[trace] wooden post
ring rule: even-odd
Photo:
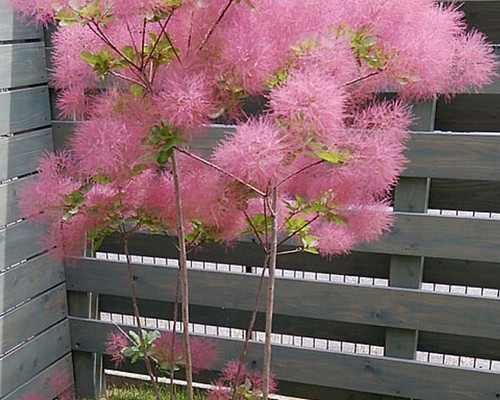
[[[100,399],[105,393],[105,379],[102,359],[102,355],[95,353],[81,352],[77,350],[73,350],[73,364],[76,399]],[[99,315],[98,295],[90,293],[78,292],[68,292],[68,297],[69,315],[74,316],[88,318],[98,319]]]
[[[399,183],[395,190],[394,203],[394,211],[422,213],[427,211],[430,187],[430,178],[401,178]],[[390,266],[389,285],[395,287],[417,289],[421,288],[424,264],[424,257],[392,255]],[[418,342],[418,330],[387,328],[386,332],[385,355],[391,357],[410,359],[415,359]],[[434,131],[434,124],[436,104],[436,100],[429,102],[415,104],[414,111],[418,119],[411,129],[418,131]]]

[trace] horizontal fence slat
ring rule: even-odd
[[[471,0],[465,2],[461,9],[466,15],[467,25],[477,29],[486,35],[491,42],[496,43],[500,43],[500,27],[498,23],[498,15],[500,15],[500,6],[499,2],[494,0],[486,1],[469,1]]]
[[[18,388],[36,376],[70,351],[69,324],[67,320],[54,326],[40,335],[34,338],[15,351],[0,360],[0,396],[5,396]]]
[[[467,287],[492,288],[500,290],[500,263],[493,263],[462,260],[452,260],[440,258],[429,258],[424,259],[424,272],[423,281],[433,283],[462,286]]]
[[[500,182],[481,181],[473,180],[434,179],[433,179],[432,178],[429,204],[429,208],[434,209],[459,210],[467,211],[486,212],[500,213],[500,203],[498,200],[500,197]]]
[[[42,253],[43,249],[41,243],[41,238],[45,230],[40,224],[29,224],[26,222],[21,222],[0,231],[0,271],[15,264],[16,263]]]
[[[4,354],[31,337],[39,334],[49,327],[60,321],[67,316],[67,309],[66,288],[64,284],[59,286],[40,295],[1,316],[0,317],[0,354]]]
[[[414,290],[339,284],[333,284],[329,282],[305,281],[278,277],[276,285],[276,298],[275,313],[300,318],[310,318],[370,325],[474,336],[493,339],[500,339],[500,333],[497,328],[497,322],[500,318],[499,300],[493,299],[431,293]],[[252,310],[259,277],[255,275],[202,270],[189,270],[191,304],[248,311]],[[75,267],[66,268],[67,286],[69,290],[107,294],[121,296],[129,296],[128,281],[124,263],[89,259],[77,259]],[[133,264],[133,270],[136,281],[139,298],[155,300],[173,301],[177,271],[174,267]]]
[[[464,94],[460,94],[449,100],[443,99],[439,99],[437,104],[435,129],[441,131],[468,132],[500,132],[500,127],[498,121],[498,116],[500,112],[500,96],[496,94],[478,94],[472,95]],[[457,159],[460,159],[458,155]]]
[[[372,278],[388,279],[389,271],[390,255],[382,253],[353,252],[347,256],[341,256],[330,259],[306,253],[302,253],[279,257],[278,262],[279,268],[308,272],[358,276]],[[426,257],[424,261],[424,282],[500,289],[500,264],[498,263]],[[190,259],[194,261],[251,266],[257,266],[262,264],[262,258],[259,245],[248,242],[238,242],[227,248],[214,244],[203,244],[198,251],[189,255]],[[131,237],[129,246],[131,254],[148,257],[155,257],[176,259],[179,253],[172,241],[166,241],[162,235],[136,234]],[[123,245],[114,237],[105,240],[99,251],[123,254]]]
[[[273,345],[272,369],[278,380],[290,381],[304,384],[361,391],[371,393],[431,400],[440,400],[447,398],[470,400],[494,400],[500,389],[500,374],[433,365],[413,361],[353,354],[349,354],[313,349],[297,348],[281,345]],[[115,328],[112,323],[71,318],[72,347],[80,351],[103,352],[107,333]],[[219,356],[214,369],[220,369],[227,360],[236,358],[241,350],[241,342],[233,339],[212,338],[219,349]],[[250,343],[247,360],[254,362],[259,369],[262,364],[262,344]],[[128,330],[126,326],[121,327]]]
[[[21,179],[15,180],[4,184],[0,184],[0,226],[13,222],[19,219],[20,215],[18,205],[18,199],[19,191],[23,188],[25,184],[31,180],[31,177],[27,177]]]
[[[403,176],[456,179],[467,179],[499,181],[500,159],[498,155],[500,151],[500,135],[475,133],[466,134],[454,133],[425,133],[421,132],[412,135],[408,143],[408,150],[405,155],[410,159],[406,169],[402,174]]]
[[[383,235],[380,239],[369,244],[356,247],[358,251],[378,252],[391,254],[434,257],[491,262],[497,262],[500,258],[500,220],[496,219],[464,218],[412,213],[397,212],[395,222],[389,234]]]
[[[298,253],[291,255],[283,255],[278,258],[278,268],[289,269],[319,273],[329,273],[355,275],[377,278],[388,278],[390,258],[388,255],[374,253],[369,255],[359,252],[354,252],[347,256],[340,256],[330,259],[307,253]],[[196,251],[188,255],[190,260],[204,262],[250,266],[261,266],[264,260],[261,249],[257,244],[250,241],[238,241],[226,247],[217,244],[205,243]],[[130,238],[129,247],[132,255],[178,259],[178,250],[173,242],[162,235],[148,234],[135,234]],[[110,237],[104,241],[99,251],[119,254],[123,254],[123,245],[117,237]],[[284,245],[284,249],[289,248]]]
[[[17,400],[22,399],[26,396],[35,394],[41,396],[42,399],[52,399],[61,394],[59,389],[66,389],[64,388],[54,388],[54,386],[50,384],[51,379],[58,377],[63,380],[67,380],[69,385],[72,385],[73,373],[71,354],[67,354],[26,383],[6,396],[1,399],[4,400]]]
[[[495,360],[500,360],[500,346],[498,340],[471,337],[448,334],[442,334],[430,332],[419,331],[418,338],[418,343],[417,350],[433,353],[451,355],[479,358]]]
[[[0,137],[0,181],[12,178],[33,172],[37,170],[39,157],[46,151],[52,150],[53,146],[51,134],[51,128],[9,137]]]
[[[331,340],[346,341],[383,346],[385,341],[385,328],[374,326],[307,318],[300,318],[274,314],[273,319],[273,333],[319,338]],[[207,307],[190,304],[190,323],[217,326],[247,330],[252,312],[223,308]],[[141,317],[173,320],[173,303],[150,300],[138,300]],[[133,315],[132,300],[127,297],[99,295],[99,304],[101,312],[129,315]],[[263,313],[258,313],[255,325],[255,330],[264,332],[264,317]]]
[[[46,253],[26,262],[14,268],[8,270],[0,274],[0,314],[11,308],[25,301],[29,298],[37,296],[48,289],[60,284],[64,281],[64,272],[62,262],[54,260],[50,254]]]
[[[500,181],[500,174],[496,171],[500,170],[500,160],[497,156],[500,152],[500,134],[486,133],[473,133],[467,134],[461,133],[417,132],[412,134],[407,144],[408,148],[406,154],[410,161],[401,175],[411,177],[422,177],[451,179]],[[192,149],[208,156],[216,145],[226,134],[234,131],[234,127],[221,125],[212,125],[208,129],[206,134],[198,138],[191,145]],[[73,130],[74,123],[69,122],[55,121],[54,130],[58,143],[64,143]]]
[[[0,93],[0,134],[14,133],[47,126],[50,125],[50,106],[47,86],[29,88]]]
[[[32,24],[28,25],[17,20],[14,14],[10,0],[0,0],[0,41],[32,39],[38,39],[42,37],[42,29]]]
[[[0,60],[3,60],[0,64],[0,88],[8,88],[39,84],[47,82],[46,66],[44,45],[41,41],[37,43],[24,43],[0,45]]]

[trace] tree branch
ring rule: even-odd
[[[263,192],[256,188],[252,185],[248,183],[237,177],[231,173],[214,164],[209,161],[202,158],[186,150],[180,148],[174,145],[174,149],[214,169],[234,179],[246,187],[250,189],[261,196],[265,197],[266,193]]]
[[[229,0],[228,2],[222,10],[217,20],[216,21],[210,28],[206,34],[202,42],[198,48],[198,52],[200,52],[211,36],[216,28],[227,12],[230,7],[234,2],[234,0]]]

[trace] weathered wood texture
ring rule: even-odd
[[[48,95],[48,86],[19,89],[0,93],[0,134],[16,133],[51,125],[50,112],[50,107]]]
[[[29,381],[6,396],[1,398],[4,400],[17,400],[22,399],[29,395],[37,394],[44,399],[51,399],[55,398],[71,388],[73,372],[71,355],[67,354],[52,364],[47,368],[31,379]],[[54,387],[50,382],[55,378],[62,383],[66,383],[61,387]]]
[[[330,259],[326,259],[307,254],[299,254],[284,256],[279,259],[278,264],[280,268],[317,273],[326,273],[388,279],[390,258],[389,254],[353,251],[350,255]],[[500,289],[500,262],[482,262],[466,260],[454,260],[441,257],[426,257],[424,261],[424,282],[430,282],[453,285],[471,286]],[[248,242],[240,242],[226,248],[211,244],[205,244],[199,251],[189,256],[193,261],[212,262],[250,266],[257,266],[262,264],[262,256],[256,244]],[[174,245],[163,237],[156,235],[141,234],[133,236],[130,240],[130,249],[133,254],[148,257],[175,258],[179,255]],[[122,246],[116,238],[111,238],[104,242],[100,250],[104,252],[117,253],[122,253]]]
[[[63,321],[40,334],[34,339],[24,344],[20,347],[0,360],[0,396],[5,396],[16,390],[24,384],[35,377],[58,360],[66,355],[70,351],[69,330],[69,325],[67,321]]]
[[[17,20],[11,6],[10,0],[0,0],[0,41],[35,39],[42,39],[42,29],[33,25],[27,25]]]
[[[43,42],[37,42],[33,43],[21,43],[0,45],[0,60],[3,60],[0,64],[0,88],[13,88],[23,86],[39,84],[43,84],[47,82],[47,74],[45,68],[45,51]]]
[[[0,137],[0,181],[9,179],[27,174],[32,173],[38,168],[38,159],[44,152],[52,149],[52,142],[51,129],[42,129],[37,131],[6,137]]]
[[[44,400],[51,400],[73,383],[70,347],[66,289],[62,263],[54,261],[41,240],[45,228],[22,221],[17,202],[20,191],[31,178],[38,166],[38,159],[44,151],[52,150],[53,146],[44,43],[41,29],[16,22],[8,0],[0,0],[0,108],[0,398],[13,400],[23,398],[28,394],[37,395]],[[65,387],[56,388],[51,386],[48,380],[57,377],[68,380]]]
[[[29,177],[20,179],[6,183],[0,185],[0,226],[2,226],[15,221],[19,219],[20,213],[18,206],[18,196],[20,191],[23,187],[30,179]]]
[[[293,317],[318,319],[397,328],[415,329],[438,333],[455,334],[494,339],[500,339],[500,334],[495,328],[500,312],[497,299],[447,295],[416,290],[341,284],[335,284],[328,282],[307,281],[285,278],[277,278],[275,314]],[[191,293],[190,300],[192,304],[210,307],[251,311],[259,277],[254,275],[204,270],[189,270]],[[125,267],[124,263],[89,259],[76,260],[76,266],[66,269],[67,284],[69,290],[121,296],[129,296]],[[174,301],[176,269],[172,267],[134,264],[133,271],[138,287],[138,295],[141,299]],[[301,295],[307,292],[307,298]]]
[[[272,368],[278,379],[316,386],[330,387],[393,396],[427,399],[468,399],[472,400],[495,399],[500,387],[497,374],[432,365],[411,361],[377,357],[295,348],[287,346],[277,345],[273,349]],[[82,351],[95,352],[102,352],[107,333],[115,328],[113,324],[73,318],[71,321],[72,335],[72,346]],[[214,368],[220,368],[225,361],[238,355],[241,345],[240,341],[229,339],[214,339],[219,349],[219,357]],[[262,364],[262,349],[260,344],[251,343],[248,358],[259,369]]]

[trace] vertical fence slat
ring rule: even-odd
[[[429,203],[430,179],[424,178],[401,178],[395,191],[394,206],[394,211],[415,212],[426,212]],[[424,257],[418,257],[393,255],[391,258],[389,280],[389,285],[395,287],[420,289],[423,275]],[[387,328],[386,333],[385,356],[407,359],[415,359],[418,341],[418,331],[414,330],[395,328]],[[412,128],[421,131],[430,131],[434,129],[436,101],[416,104],[413,109],[417,119]]]
[[[105,385],[104,372],[102,366],[102,355],[74,350],[73,353],[73,369],[75,372],[75,390],[77,398],[91,398],[100,399],[105,391]],[[76,292],[68,291],[68,305],[70,315],[78,317],[91,318],[95,319],[99,316],[98,296],[92,293]]]

